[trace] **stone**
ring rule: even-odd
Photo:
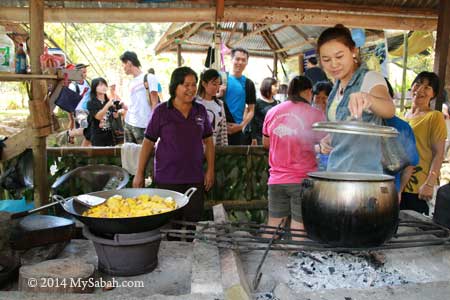
[[[20,261],[21,259],[21,265],[31,265],[39,263],[57,257],[60,252],[66,247],[69,242],[63,242],[59,243],[56,243],[43,246],[35,247],[29,249],[24,251],[19,251]]]
[[[90,285],[77,284],[81,282],[89,283],[94,277],[95,266],[76,259],[55,259],[42,262],[34,265],[22,266],[19,271],[19,281],[18,283],[19,291],[33,292],[58,293],[92,293],[96,287]]]

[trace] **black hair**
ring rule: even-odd
[[[202,82],[208,83],[209,82],[218,78],[221,79],[220,74],[217,70],[213,69],[208,69],[201,73],[200,77],[199,86],[198,84],[197,94],[201,96],[205,93],[205,89],[202,84]]]
[[[100,77],[96,78],[94,78],[91,83],[90,98],[91,100],[96,99],[97,99],[97,94],[96,89],[98,85],[102,83],[106,85],[108,88],[108,84],[107,82],[104,78]],[[107,102],[109,100],[106,94],[105,93],[105,98]]]
[[[295,76],[290,82],[288,88],[288,100],[289,100],[295,103],[300,102],[304,102],[307,100],[302,97],[301,98],[300,93],[306,90],[312,89],[312,83],[310,79],[304,76]]]
[[[152,67],[148,69],[148,73],[153,74],[154,76],[155,72],[154,67],[153,69]]]
[[[176,94],[176,90],[178,86],[178,85],[182,85],[184,83],[185,79],[188,75],[193,75],[195,78],[196,83],[199,80],[195,71],[188,67],[179,67],[174,70],[171,75],[171,79],[169,85],[169,92],[170,96],[169,101],[175,99]]]
[[[241,47],[236,47],[231,50],[231,57],[233,58],[235,56],[236,52],[240,52],[244,53],[247,57],[248,60],[249,56],[249,52],[245,49]]]
[[[425,80],[428,81],[428,85],[432,87],[434,93],[434,97],[433,98],[437,96],[439,92],[440,81],[438,75],[433,72],[423,71],[417,75],[412,84],[413,85],[416,83],[423,83]]]
[[[327,81],[319,81],[314,85],[313,92],[314,95],[318,95],[321,91],[325,92],[326,96],[329,96],[333,87],[331,83]]]
[[[136,53],[131,51],[126,51],[120,56],[120,60],[124,63],[128,62],[129,61],[136,67],[141,67],[141,64],[138,58]]]
[[[266,77],[262,82],[260,86],[260,89],[261,95],[268,99],[272,96],[272,86],[277,83],[277,80],[273,78],[269,77]]]
[[[314,56],[307,59],[307,61],[313,65],[317,65],[318,63],[317,58]]]
[[[392,86],[388,79],[385,76],[384,79],[385,79],[388,90],[388,92],[391,98],[394,98],[394,91]]]
[[[343,25],[342,24],[338,24],[333,27],[328,28],[323,31],[320,35],[317,41],[317,53],[321,54],[320,53],[320,48],[326,43],[333,40],[336,40],[340,42],[352,50],[356,47],[356,45],[351,35],[351,33],[349,29]]]

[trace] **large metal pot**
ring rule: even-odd
[[[308,236],[316,240],[336,246],[353,247],[367,247],[381,245],[392,237],[398,226],[399,205],[393,176],[384,175],[340,172],[313,172],[308,174],[310,178],[303,180],[302,201],[303,222]]]

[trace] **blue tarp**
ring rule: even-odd
[[[34,208],[34,204],[33,202],[27,203],[25,197],[21,198],[23,199],[15,200],[0,200],[0,211],[6,211],[12,213],[20,212],[32,209]]]

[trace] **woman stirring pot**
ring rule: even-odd
[[[339,24],[334,27],[326,29],[320,36],[317,43],[317,51],[320,58],[321,64],[325,71],[336,80],[332,90],[327,105],[326,114],[328,121],[348,121],[352,119],[356,119],[380,125],[382,124],[382,118],[392,118],[395,113],[395,106],[389,94],[384,77],[377,72],[369,71],[365,65],[360,63],[357,49],[348,28]],[[382,173],[380,142],[378,138],[370,137],[363,135],[339,134],[335,133],[324,138],[320,143],[321,153],[326,154],[330,153],[327,169],[328,171]]]

